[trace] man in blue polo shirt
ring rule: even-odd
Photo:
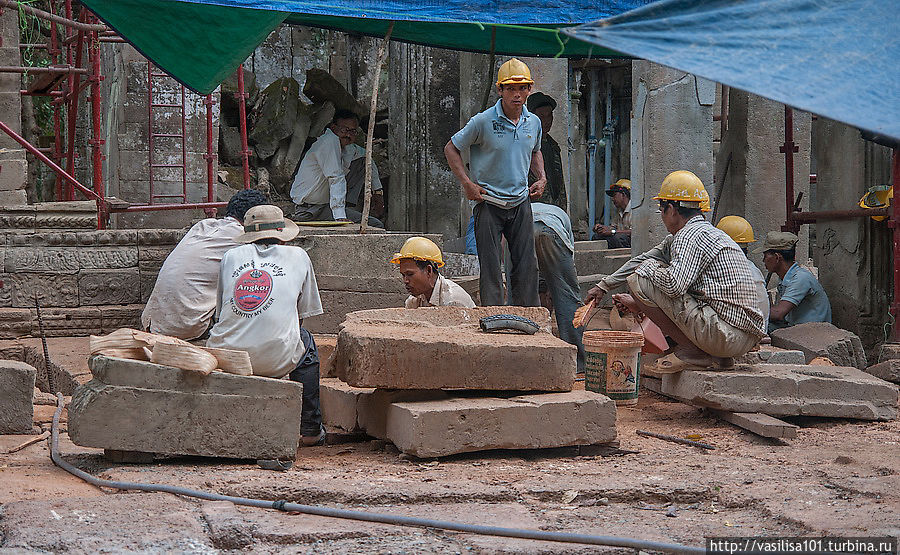
[[[444,149],[449,166],[460,182],[467,198],[478,203],[474,209],[476,242],[480,265],[480,295],[483,306],[504,305],[501,269],[501,236],[506,238],[509,247],[511,263],[507,270],[510,280],[510,304],[520,306],[539,306],[537,261],[535,253],[532,212],[529,197],[540,198],[547,181],[540,149],[542,132],[539,118],[527,110],[525,103],[534,83],[527,65],[514,57],[502,65],[498,72],[497,87],[500,99],[495,105],[472,117],[466,125],[450,139]],[[466,148],[470,148],[470,166],[468,174],[460,153]],[[528,186],[529,168],[537,179]]]
[[[778,302],[770,309],[768,331],[808,322],[831,322],[832,314],[829,300],[821,284],[807,269],[799,266],[795,261],[797,237],[794,233],[773,231],[767,234],[764,245],[754,250],[754,253],[764,253],[763,260],[767,270],[778,274],[781,279],[778,289]]]

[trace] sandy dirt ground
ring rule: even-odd
[[[627,537],[702,546],[706,536],[794,535],[799,536],[900,536],[900,423],[801,418],[790,420],[801,427],[795,440],[766,440],[725,422],[707,412],[643,390],[638,406],[618,408],[619,450],[599,455],[573,448],[524,451],[493,451],[429,460],[410,459],[383,441],[358,441],[300,449],[293,467],[285,472],[264,471],[251,461],[178,457],[141,465],[112,463],[103,458],[102,451],[76,446],[63,433],[59,447],[67,461],[94,475],[115,480],[169,484],[232,495],[499,526]],[[12,454],[5,453],[31,436],[0,436],[0,553],[133,551],[206,553],[240,551],[259,553],[596,552],[595,547],[463,534],[433,529],[409,528],[235,506],[159,493],[120,492],[95,488],[52,465],[46,441]],[[86,338],[53,339],[50,348],[55,363],[79,373],[84,371]],[[715,446],[711,451],[636,435],[637,429],[697,439]],[[47,425],[55,407],[36,405],[35,425]]]

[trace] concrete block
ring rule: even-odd
[[[389,309],[364,311],[348,314],[339,334],[335,354],[336,375],[353,386],[392,389],[463,389],[531,391],[571,391],[574,381],[576,349],[550,334],[549,311],[538,307],[478,307],[471,309],[455,307],[430,307],[413,310]],[[509,313],[531,318],[542,327],[534,336],[516,333],[485,334],[480,330],[478,322],[482,316]]]
[[[900,359],[891,359],[869,367],[865,371],[865,372],[881,379],[887,381],[897,384],[900,384]]]
[[[304,327],[314,333],[337,333],[347,314],[352,312],[371,309],[402,307],[408,295],[407,291],[390,293],[384,292],[364,292],[340,290],[325,290],[320,288],[320,296],[325,312],[321,315],[315,316],[304,320]]]
[[[35,368],[23,362],[8,360],[1,360],[0,365],[0,406],[0,434],[22,434],[31,433],[33,428],[33,410],[32,399],[35,386],[36,372]]]
[[[572,391],[567,393],[523,395],[507,398],[470,398],[460,397],[443,400],[393,403],[389,408],[386,435],[402,452],[421,457],[435,457],[491,449],[517,449],[550,448],[578,445],[590,445],[610,442],[616,438],[616,408],[614,402],[604,395],[586,391]]]
[[[688,371],[662,376],[662,393],[695,405],[733,412],[758,412],[775,416],[788,416],[795,415],[876,420],[891,420],[897,417],[898,390],[896,386],[854,368],[763,364],[753,367],[740,367],[734,371]]]
[[[377,391],[373,388],[355,388],[335,378],[320,378],[320,398],[323,423],[330,428],[338,428],[349,433],[363,431],[358,419],[360,399],[370,395]]]
[[[853,367],[864,370],[867,366],[865,353],[859,337],[851,332],[837,327],[828,323],[816,322],[800,324],[774,331],[770,334],[773,346],[788,349],[803,351],[807,363],[816,357],[826,357],[834,361],[836,365]]]
[[[90,364],[94,379],[75,390],[69,410],[69,435],[77,445],[123,451],[259,459],[294,459],[298,447],[302,385],[290,381],[215,372],[207,376],[146,362],[97,356],[91,359]]]

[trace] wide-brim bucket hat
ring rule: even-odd
[[[279,207],[272,205],[259,205],[251,208],[246,212],[243,222],[244,228],[244,233],[236,237],[235,241],[242,243],[250,243],[260,239],[272,238],[284,241],[289,241],[295,238],[299,232],[299,228],[296,223],[284,217],[283,211]]]

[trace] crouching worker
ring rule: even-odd
[[[634,257],[588,292],[586,302],[594,299],[599,302],[607,292],[627,281],[631,294],[614,295],[613,300],[631,311],[648,316],[675,344],[670,355],[658,359],[656,372],[671,373],[689,369],[729,368],[734,366],[733,358],[749,351],[765,333],[762,315],[758,307],[756,289],[746,256],[729,236],[706,221],[701,211],[706,192],[700,179],[690,171],[676,171],[665,177],[657,197],[662,220],[670,235],[650,251]]]
[[[405,308],[414,308],[434,306],[456,306],[468,308],[474,307],[475,303],[467,292],[456,283],[440,275],[438,269],[444,265],[442,253],[434,242],[424,237],[411,237],[405,242],[400,251],[392,257],[391,263],[398,264],[401,277],[405,287],[410,294],[405,303]]]
[[[248,210],[243,221],[244,233],[235,239],[241,245],[226,252],[222,259],[219,277],[216,311],[217,320],[212,329],[207,343],[209,347],[243,350],[249,353],[253,374],[273,378],[289,376],[291,380],[302,383],[301,441],[306,447],[324,442],[325,434],[319,404],[319,359],[312,335],[302,327],[302,319],[323,313],[312,264],[306,252],[301,247],[282,245],[297,236],[299,230],[296,224],[285,218],[280,208],[272,205],[260,205]]]

